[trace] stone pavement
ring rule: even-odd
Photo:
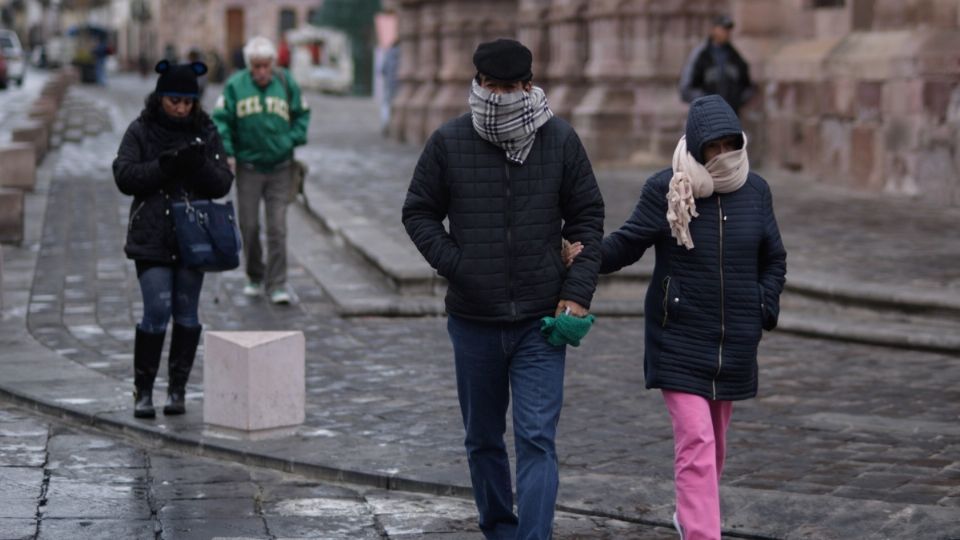
[[[3,247],[5,307],[0,343],[0,394],[40,409],[152,444],[323,479],[345,481],[395,490],[464,496],[469,489],[448,343],[443,318],[342,317],[321,285],[322,272],[349,266],[352,255],[298,211],[290,218],[296,251],[291,261],[291,281],[300,302],[283,309],[241,296],[241,272],[211,276],[202,296],[201,317],[208,329],[302,329],[307,337],[307,421],[295,429],[252,436],[213,430],[201,423],[202,357],[189,387],[187,416],[144,421],[132,419],[132,330],[141,306],[133,269],[121,254],[128,201],[115,191],[109,169],[121,132],[145,90],[135,79],[115,78],[108,93],[74,88],[68,100],[111,120],[110,129],[76,143],[68,141],[43,164],[38,192],[30,196],[28,238],[23,248]],[[726,535],[751,538],[960,538],[960,436],[956,408],[960,398],[960,368],[956,356],[810,339],[775,333],[766,337],[761,348],[761,398],[737,405],[730,436],[730,455],[723,486]],[[631,524],[628,532],[593,531],[570,533],[570,538],[670,538],[672,444],[669,423],[658,394],[642,390],[642,318],[603,317],[583,346],[568,353],[565,409],[560,426],[561,486],[560,507],[581,516],[615,517]],[[372,168],[352,175],[348,166],[325,182],[363,187]],[[340,139],[326,138],[303,153],[309,156],[325,144],[351,144],[349,130]],[[335,115],[326,98],[315,96],[315,116]]]
[[[482,535],[474,531],[473,503],[462,498],[406,493],[353,485],[319,482],[308,477],[185,454],[92,430],[0,402],[0,539],[202,540],[233,537],[283,539],[304,538],[342,540],[482,539]],[[674,536],[616,520],[561,513],[557,520],[558,536],[665,540]]]

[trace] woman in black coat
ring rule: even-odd
[[[637,261],[650,246],[656,251],[655,271],[645,299],[645,340],[644,363],[646,388],[660,388],[672,419],[675,441],[675,474],[677,511],[673,520],[682,538],[721,539],[719,481],[725,456],[725,437],[734,401],[755,397],[757,390],[757,351],[763,329],[772,330],[777,324],[780,295],[785,284],[786,255],[775,218],[769,186],[763,178],[749,171],[745,137],[736,114],[722,98],[713,94],[692,102],[684,135],[674,155],[673,166],[648,178],[633,214],[621,228],[603,239],[601,273],[611,273]],[[577,243],[565,249],[565,261],[575,257],[581,247]]]
[[[134,359],[135,377],[135,417],[155,418],[152,394],[167,326],[172,316],[174,322],[169,353],[168,399],[164,408],[164,414],[183,414],[185,410],[185,387],[191,370],[202,329],[198,317],[198,302],[204,274],[181,265],[170,204],[176,200],[223,197],[229,192],[233,179],[219,135],[209,116],[202,110],[197,98],[199,90],[197,78],[208,70],[203,63],[173,65],[164,60],[157,64],[156,71],[160,74],[155,91],[147,97],[145,108],[127,129],[113,164],[114,178],[121,192],[133,196],[129,219],[125,253],[135,264],[143,298],[144,310],[142,321],[136,326]]]

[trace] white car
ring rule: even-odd
[[[23,49],[17,35],[14,31],[7,29],[0,29],[0,53],[5,57],[7,65],[8,77],[8,81],[16,81],[18,85],[22,85],[24,80],[26,69],[27,60]]]

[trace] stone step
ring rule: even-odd
[[[321,239],[306,245],[291,246],[291,250],[325,288],[343,316],[437,316],[445,313],[443,298],[445,283],[423,259],[412,244],[402,245],[381,230],[379,223],[350,213],[309,182],[305,187],[306,197],[291,215],[292,237],[309,237]],[[783,298],[779,331],[828,339],[960,354],[960,297],[954,293],[863,283],[848,283],[815,273],[791,272]],[[591,311],[600,316],[643,316],[644,297],[652,272],[652,257],[614,274],[601,277]]]
[[[308,182],[305,187],[310,214],[330,232],[372,265],[402,295],[440,293],[445,286],[445,282],[423,259],[411,243],[402,245],[381,230],[382,224],[350,213],[316,186]],[[790,270],[786,290],[796,294],[838,303],[909,313],[935,314],[960,319],[960,292],[913,288],[906,286],[848,281],[836,276],[815,272]],[[611,275],[601,276],[601,284],[619,287],[633,285],[645,287],[652,274],[653,260],[649,258]]]

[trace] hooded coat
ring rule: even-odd
[[[654,275],[645,297],[645,340],[644,363],[646,387],[686,392],[716,400],[740,400],[755,397],[758,385],[757,351],[763,329],[771,330],[777,326],[780,296],[785,283],[786,254],[775,218],[770,188],[763,178],[751,172],[745,184],[735,192],[713,195],[695,200],[699,215],[690,222],[690,231],[695,247],[689,251],[672,237],[666,215],[666,197],[673,170],[668,168],[648,178],[633,214],[621,228],[603,239],[601,273],[611,273],[638,260],[649,247],[656,251]],[[707,142],[743,132],[735,114],[717,95],[699,99],[691,107],[686,128],[687,148],[703,164],[703,149]]]

